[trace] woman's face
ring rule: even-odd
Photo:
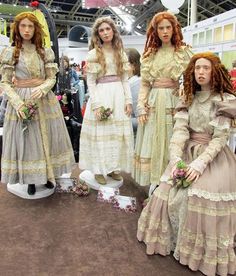
[[[201,86],[202,90],[210,90],[211,84],[211,79],[212,65],[210,61],[208,59],[204,58],[200,58],[196,61],[194,70],[195,78],[196,82]]]
[[[157,26],[157,34],[159,38],[162,42],[164,44],[169,44],[171,40],[173,33],[173,28],[171,22],[166,19],[163,19]]]
[[[30,41],[34,35],[35,29],[34,23],[28,19],[26,18],[22,20],[21,20],[19,24],[19,30],[20,34],[23,39],[23,40],[28,41]]]
[[[104,23],[101,24],[98,28],[98,33],[101,40],[105,43],[110,43],[112,41],[113,37],[114,34],[112,29],[110,25],[109,24],[104,22]]]
[[[64,66],[65,69],[69,68],[69,65],[67,61],[65,60],[63,60]]]

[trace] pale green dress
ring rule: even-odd
[[[176,95],[177,90],[172,88],[152,88],[153,83],[164,78],[169,80],[178,81],[183,72],[186,68],[192,55],[191,51],[188,46],[183,46],[178,50],[176,52],[173,46],[164,46],[159,49],[157,53],[149,55],[147,58],[142,59],[141,64],[141,87],[137,107],[138,115],[147,114],[146,106],[149,105],[148,122],[144,125],[139,125],[138,127],[135,150],[133,171],[132,176],[139,185],[144,186],[152,184],[154,185],[158,185],[160,177],[168,163],[169,155],[169,151],[168,149],[173,128],[174,121],[173,116],[173,111],[178,99]]]

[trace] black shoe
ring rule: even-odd
[[[49,189],[53,189],[54,187],[53,183],[52,183],[49,181],[48,180],[46,185],[45,183],[45,187]]]
[[[29,195],[34,195],[36,191],[36,189],[35,184],[28,184],[28,188],[27,191]]]

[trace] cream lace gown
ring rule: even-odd
[[[136,139],[134,162],[134,166],[132,174],[133,177],[139,185],[144,186],[152,184],[157,185],[159,184],[160,177],[168,163],[169,153],[168,147],[172,133],[174,121],[173,118],[173,111],[178,99],[173,88],[152,88],[153,82],[164,78],[169,80],[178,81],[181,75],[187,66],[192,54],[188,47],[183,46],[176,52],[172,46],[162,46],[155,55],[153,54],[141,61],[141,89],[139,93],[138,105],[137,106],[138,115],[146,114],[145,108],[148,104],[150,108],[149,111],[148,122],[143,126],[139,124]]]
[[[227,94],[222,102],[219,94],[197,93],[190,108],[180,111],[175,115],[176,121],[174,128],[174,133],[170,145],[171,162],[162,176],[160,186],[156,188],[147,205],[143,210],[138,222],[138,239],[145,242],[147,247],[147,254],[156,254],[167,255],[174,250],[174,256],[182,264],[187,265],[193,270],[199,270],[207,275],[218,275],[236,274],[236,256],[234,251],[236,234],[236,155],[232,153],[226,144],[230,133],[231,120],[235,115],[236,100],[234,96]],[[172,166],[177,159],[182,159],[192,167],[202,173],[197,182],[191,184],[187,189],[178,189],[170,182],[170,174]],[[211,137],[209,143],[200,142],[190,138],[190,130]],[[220,117],[220,106],[224,108],[224,112]]]
[[[16,183],[25,184],[46,184],[48,179],[55,184],[55,178],[63,174],[71,171],[71,166],[74,162],[74,158],[70,140],[67,131],[59,104],[54,94],[51,90],[56,81],[55,76],[58,70],[57,65],[54,61],[54,52],[50,49],[45,49],[45,59],[44,63],[37,53],[33,44],[29,47],[25,46],[21,50],[18,64],[14,66],[13,55],[13,47],[6,48],[4,52],[2,63],[2,78],[1,85],[8,99],[8,103],[4,123],[3,133],[2,166],[2,182],[12,184]],[[40,78],[46,80],[38,87],[43,92],[43,96],[40,100],[35,100],[39,107],[38,112],[28,125],[26,130],[23,131],[23,127],[22,120],[17,117],[16,110],[32,95],[32,88],[15,88],[12,83],[13,74],[18,80],[27,79]]]
[[[89,52],[87,60],[87,80],[90,97],[87,104],[82,126],[80,141],[80,159],[79,164],[80,168],[89,170],[95,174],[101,174],[105,175],[116,170],[122,170],[127,172],[131,172],[132,159],[133,153],[133,133],[131,121],[131,118],[126,115],[124,110],[126,104],[132,104],[132,99],[128,79],[128,60],[125,53],[123,57],[123,65],[125,72],[121,80],[116,82],[98,83],[95,81],[103,76],[101,70],[101,65],[97,63],[95,48]],[[113,113],[110,119],[106,121],[97,121],[93,109],[103,106],[112,109]],[[105,57],[107,68],[106,76],[111,75],[116,75],[116,70],[115,61],[112,54],[105,51]]]

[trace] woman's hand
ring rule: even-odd
[[[129,118],[131,116],[132,112],[132,104],[127,104],[125,107],[125,113]]]
[[[142,125],[143,125],[147,122],[148,118],[148,116],[149,115],[146,114],[138,116],[138,123]]]
[[[30,99],[40,99],[43,95],[43,91],[42,93],[41,89],[39,89],[35,88],[37,89],[32,89],[32,93],[33,92],[30,97]]]
[[[25,105],[22,106],[16,111],[17,115],[20,119],[26,119],[26,115],[23,111],[23,110],[25,107]]]
[[[171,173],[170,175],[173,179],[174,175],[174,172],[177,168],[177,163],[176,163],[171,170]]]
[[[200,172],[199,172],[194,169],[190,167],[188,167],[186,171],[186,178],[187,176],[186,180],[188,181],[192,181],[196,182],[200,176],[201,175]]]
[[[95,116],[98,121],[102,120],[101,119],[101,110],[102,109],[98,108],[94,110]]]

